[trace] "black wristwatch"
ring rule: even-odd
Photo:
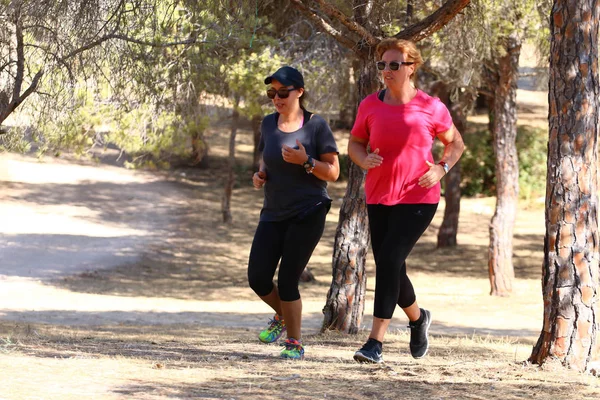
[[[449,171],[449,167],[447,163],[443,161],[440,161],[438,164],[443,167],[443,168],[445,172],[446,175]]]
[[[304,168],[306,173],[308,174],[312,174],[314,170],[315,166],[315,161],[309,154],[307,159],[302,165]]]

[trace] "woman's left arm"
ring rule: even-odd
[[[442,157],[435,165],[426,160],[426,162],[429,166],[429,170],[419,179],[419,185],[426,188],[431,188],[441,180],[446,173],[444,166],[440,165],[443,161],[448,167],[448,169],[452,168],[459,160],[464,150],[464,143],[460,133],[453,124],[450,129],[437,135],[437,137],[444,145],[444,152]]]
[[[336,181],[339,176],[339,162],[338,155],[335,151],[330,153],[325,153],[320,155],[319,158],[313,157],[314,167],[311,173],[318,178],[325,181]],[[299,149],[295,149],[283,144],[282,153],[283,158],[286,162],[302,166],[308,159],[308,155],[305,148],[299,140],[295,140]]]
[[[315,165],[314,169],[312,173],[318,178],[325,181],[329,181],[333,182],[337,180],[339,176],[339,159],[338,154],[334,152],[335,153],[326,153],[320,155],[319,160],[315,159]]]
[[[450,170],[453,166],[457,163],[461,156],[464,150],[464,143],[462,137],[460,133],[453,124],[451,128],[448,131],[438,134],[437,137],[444,145],[444,152],[442,158],[437,162],[445,162],[448,166]]]

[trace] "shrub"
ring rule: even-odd
[[[487,129],[483,129],[463,135],[466,148],[461,160],[462,166],[462,193],[466,196],[482,195],[487,196],[495,196],[495,159],[491,135]],[[520,198],[528,200],[541,196],[545,193],[547,148],[547,130],[526,126],[518,126],[516,144],[519,163],[519,176]]]

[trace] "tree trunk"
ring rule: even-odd
[[[349,176],[347,188],[342,204],[335,239],[332,266],[332,281],[323,310],[324,316],[322,331],[329,330],[337,330],[348,333],[357,333],[362,321],[367,278],[365,271],[366,255],[370,240],[366,205],[363,186],[365,172],[350,160],[349,165]],[[360,63],[360,76],[358,81],[359,99],[375,91],[378,87],[377,72],[371,59],[362,59]]]
[[[514,269],[512,261],[512,244],[514,225],[517,211],[519,187],[518,182],[518,157],[516,147],[517,122],[516,101],[516,95],[518,72],[518,67],[521,43],[516,35],[510,35],[505,42],[506,54],[498,59],[498,79],[495,93],[494,128],[494,143],[497,199],[495,213],[489,226],[490,238],[488,257],[489,276],[491,287],[490,295],[507,296],[511,294],[514,280]]]
[[[438,232],[437,241],[437,248],[454,247],[457,245],[457,234],[460,210],[461,190],[460,192],[461,172],[461,166],[459,160],[444,178],[445,189],[444,194],[445,206],[443,220]]]
[[[530,357],[531,362],[541,364],[551,359],[558,360],[565,366],[582,371],[589,369],[591,363],[598,360],[600,348],[598,337],[600,316],[598,312],[599,277],[598,230],[597,143],[599,131],[600,103],[598,63],[598,43],[600,8],[598,0],[555,1],[550,19],[552,32],[549,76],[549,130],[547,186],[545,219],[546,223],[542,287],[544,306],[543,329]]]
[[[262,119],[262,115],[256,115],[252,117],[251,122],[253,134],[253,142],[254,146],[253,153],[253,171],[258,171],[260,166],[259,164],[261,155],[258,149],[261,134],[260,129]]]
[[[228,173],[225,184],[224,193],[222,204],[222,208],[223,222],[228,223],[232,223],[232,218],[230,205],[235,179],[235,143],[239,119],[239,104],[240,98],[239,94],[235,94],[233,107],[230,138],[229,141]]]

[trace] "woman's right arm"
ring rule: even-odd
[[[257,189],[259,189],[265,184],[267,176],[266,171],[266,167],[261,155],[261,157],[259,163],[259,171],[253,174],[253,186]]]
[[[362,169],[367,170],[381,165],[383,158],[379,154],[379,148],[370,153],[367,152],[368,139],[359,138],[351,134],[348,145],[348,154],[352,161]]]

